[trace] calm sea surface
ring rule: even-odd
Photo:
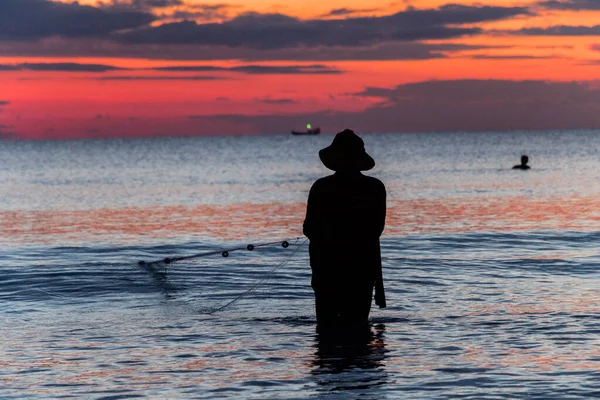
[[[363,135],[367,149],[378,165],[368,173],[381,179],[388,188],[388,215],[382,245],[388,309],[373,308],[370,334],[361,339],[322,338],[316,334],[306,240],[301,231],[308,191],[313,181],[329,173],[318,159],[318,150],[330,144],[332,136],[302,137],[286,136],[30,142],[0,141],[0,398],[101,398],[294,399],[561,398],[600,398],[600,132],[532,132]],[[218,253],[165,264],[142,265],[138,262],[210,252]],[[511,170],[523,153],[530,156],[531,171]],[[253,251],[236,250],[223,257],[219,251],[272,242]]]

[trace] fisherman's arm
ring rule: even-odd
[[[369,202],[369,208],[368,219],[364,227],[365,229],[363,233],[365,238],[372,238],[376,237],[379,238],[384,230],[386,217],[386,192],[385,187],[382,182],[378,181],[370,188],[372,198]]]
[[[378,237],[380,237],[383,232],[385,226],[386,216],[386,197],[387,195],[385,187],[383,183],[379,182],[381,186],[380,191],[378,195],[377,203],[376,218],[377,224],[376,228]]]
[[[384,308],[387,306],[383,281],[382,265],[381,260],[379,241],[378,242],[379,258],[375,278],[375,302],[380,308]],[[385,225],[386,209],[386,194],[385,187],[381,182],[382,190],[378,200],[378,208],[376,213],[378,224],[378,238],[383,231]]]
[[[307,207],[306,216],[303,225],[303,234],[311,240],[314,240],[318,234],[319,216],[318,207],[318,190],[314,187],[317,185],[313,185],[310,190],[307,203]]]

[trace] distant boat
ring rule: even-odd
[[[291,130],[291,133],[294,135],[315,135],[320,134],[321,131],[319,127],[314,127],[316,128],[312,128],[305,130],[307,131],[301,131]]]

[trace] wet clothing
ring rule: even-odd
[[[303,232],[310,240],[309,253],[312,272],[312,285],[315,295],[317,319],[318,324],[346,324],[367,323],[375,284],[380,283],[379,293],[380,299],[383,294],[381,275],[381,259],[379,238],[384,228],[386,211],[386,190],[382,182],[375,178],[366,176],[359,172],[339,172],[317,180],[313,185],[309,194],[306,217],[303,227]]]

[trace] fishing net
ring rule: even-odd
[[[165,301],[191,308],[195,313],[212,314],[230,309],[237,305],[243,309],[242,302],[249,306],[263,299],[290,299],[298,296],[298,289],[305,292],[309,273],[308,269],[288,271],[281,275],[281,270],[292,263],[299,253],[306,250],[307,238],[296,238],[291,240],[254,244],[225,248],[213,249],[194,254],[170,256],[147,261],[138,261],[138,267],[147,274],[149,280],[161,293]]]

